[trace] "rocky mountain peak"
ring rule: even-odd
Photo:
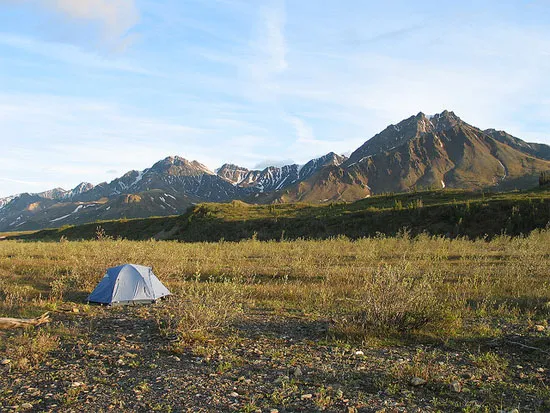
[[[335,152],[329,152],[329,153],[320,158],[319,159],[326,164],[331,163],[329,164],[337,165],[337,166],[341,164],[347,159],[345,156],[336,154]]]
[[[58,187],[53,189],[49,190],[36,194],[37,195],[43,198],[50,199],[62,199],[67,192],[62,188]]]
[[[445,110],[439,114],[435,114],[430,120],[430,121],[434,127],[436,132],[446,130],[452,129],[461,124],[462,120],[451,111]]]
[[[190,161],[179,156],[169,156],[154,164],[150,170],[153,172],[176,176],[198,176],[206,174],[211,175],[216,175],[204,165],[196,161],[197,160]]]
[[[249,169],[230,163],[226,163],[216,170],[217,175],[226,180],[234,184],[241,182],[245,175],[249,173]]]
[[[81,182],[81,183],[71,190],[71,192],[76,193],[80,193],[85,192],[93,188],[94,186],[93,184],[86,182]]]

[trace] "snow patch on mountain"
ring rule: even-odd
[[[67,214],[67,215],[62,216],[58,218],[50,220],[50,222],[55,222],[63,220],[71,216],[71,214]]]
[[[18,193],[17,195],[7,196],[9,197],[0,198],[0,209],[4,208],[6,206],[14,199],[20,195]]]

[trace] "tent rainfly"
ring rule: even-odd
[[[144,266],[132,264],[126,264],[117,267],[109,268],[105,275],[93,291],[88,298],[88,302],[93,303],[113,305],[143,304],[152,303],[161,298],[171,294],[169,291],[152,272],[152,268]]]

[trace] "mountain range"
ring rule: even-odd
[[[0,199],[0,231],[19,231],[78,224],[99,220],[171,215],[183,213],[190,205],[202,202],[226,202],[234,200],[256,203],[355,201],[374,194],[407,191],[415,188],[518,189],[536,186],[540,172],[550,170],[550,145],[526,142],[505,132],[492,129],[482,130],[463,121],[452,112],[445,111],[433,116],[427,116],[421,112],[385,129],[364,143],[347,157],[332,152],[301,165],[296,164],[252,170],[232,164],[225,164],[213,172],[197,161],[190,161],[178,156],[168,157],[141,171],[132,170],[108,183],[104,182],[96,185],[84,182],[69,191],[58,188],[35,194],[24,193]]]

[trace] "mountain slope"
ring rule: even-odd
[[[241,202],[196,205],[179,216],[131,220],[106,221],[96,224],[47,230],[16,236],[21,239],[48,240],[58,240],[62,237],[74,240],[96,238],[97,226],[101,225],[107,236],[141,240],[154,239],[171,239],[191,242],[220,240],[235,241],[246,239],[272,240],[306,238],[322,239],[344,235],[354,239],[382,234],[396,235],[406,227],[411,235],[426,233],[451,237],[469,236],[473,238],[499,236],[504,230],[509,235],[527,234],[536,228],[545,228],[550,218],[550,190],[523,191],[502,193],[484,193],[459,190],[425,191],[376,196],[351,203],[339,203],[317,206],[305,204],[252,205]]]
[[[375,192],[407,190],[416,187],[447,187],[477,189],[487,187],[503,187],[517,183],[520,178],[524,180],[524,187],[528,185],[535,186],[539,172],[550,168],[550,161],[533,156],[534,150],[529,146],[527,151],[521,151],[519,145],[512,146],[498,140],[483,131],[464,122],[453,113],[446,111],[430,118],[421,113],[387,129],[367,142],[352,154],[346,164],[347,168],[356,168],[360,174],[366,178],[369,186]],[[543,152],[546,145],[541,145],[537,152]]]

